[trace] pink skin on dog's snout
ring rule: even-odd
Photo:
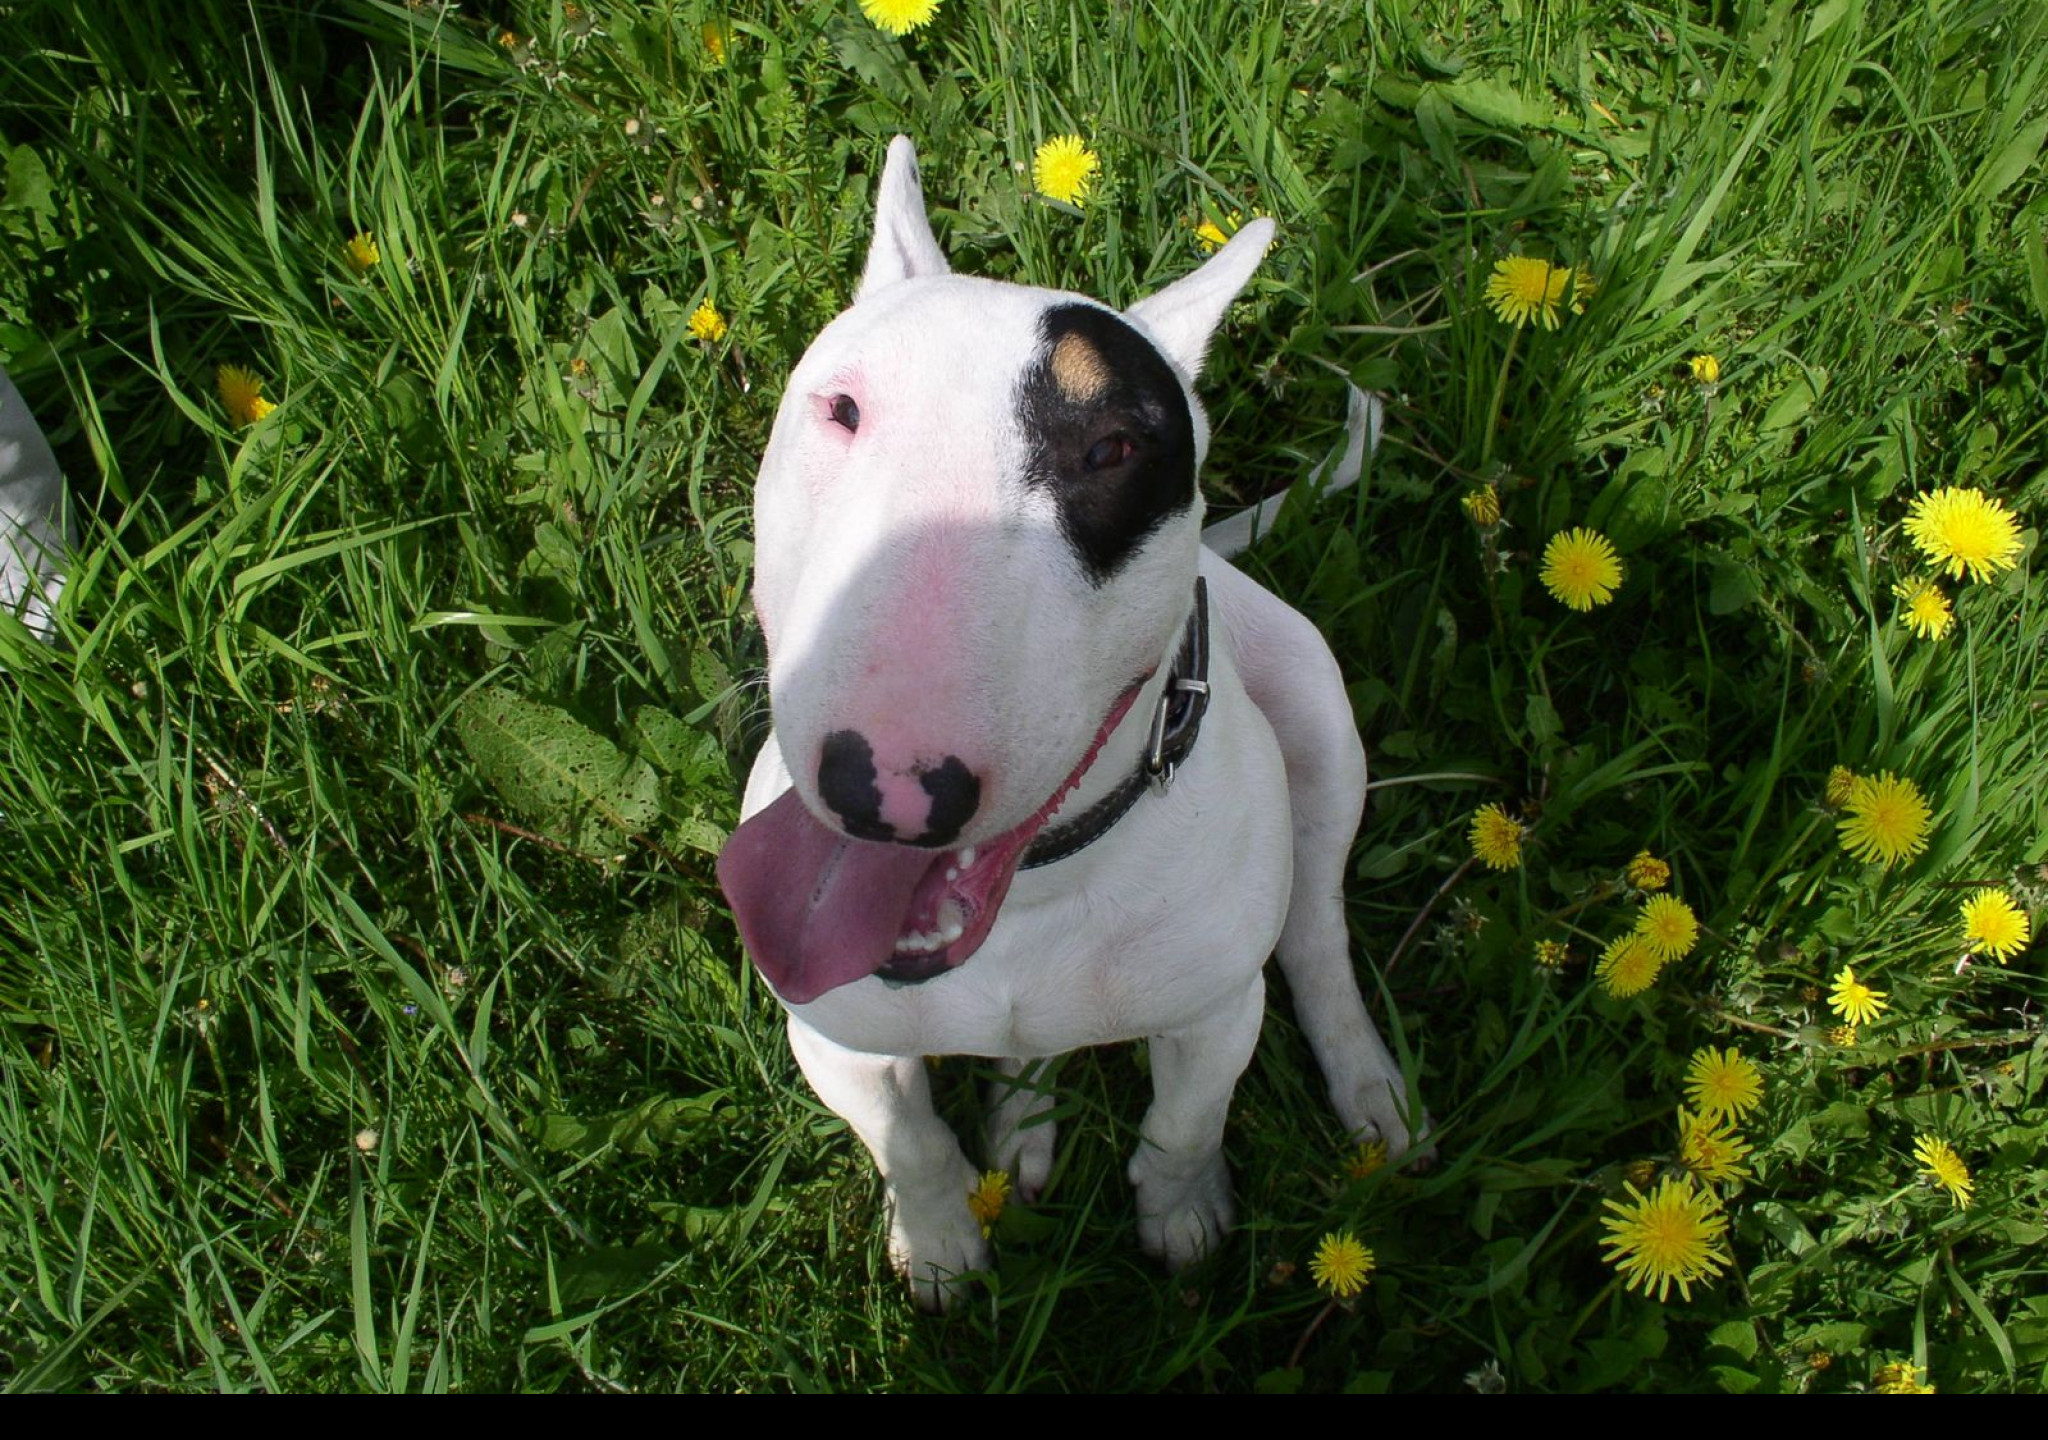
[[[986,619],[962,614],[959,596],[971,593],[957,542],[942,536],[920,542],[904,556],[884,601],[873,607],[863,630],[868,637],[838,692],[831,729],[858,732],[870,748],[880,800],[880,818],[906,840],[930,830],[935,798],[926,778],[951,762],[974,777],[980,788],[977,810],[990,804],[994,776],[990,775],[988,697],[976,680],[976,637],[988,630]]]
[[[881,819],[893,828],[899,837],[915,837],[929,829],[933,800],[918,777],[901,768],[890,766],[877,756],[877,782],[882,798]]]

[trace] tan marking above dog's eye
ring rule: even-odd
[[[1085,404],[1096,400],[1111,382],[1108,367],[1101,353],[1078,333],[1068,333],[1056,343],[1050,359],[1051,373],[1063,396],[1070,401]]]

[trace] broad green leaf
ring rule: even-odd
[[[16,146],[8,153],[5,164],[5,195],[0,201],[0,209],[21,211],[44,220],[55,218],[57,210],[53,194],[53,182],[42,160],[35,150],[26,144]]]
[[[1718,615],[1731,614],[1743,608],[1756,599],[1761,592],[1761,587],[1752,571],[1746,566],[1725,564],[1714,567],[1708,602],[1709,612]]]
[[[580,850],[607,849],[650,827],[659,814],[659,778],[650,764],[625,752],[563,711],[492,687],[472,693],[459,708],[453,725],[460,740],[490,784],[528,821]]]
[[[1722,1323],[1709,1332],[1707,1338],[1709,1344],[1727,1349],[1746,1361],[1754,1358],[1758,1350],[1758,1343],[1754,1323],[1749,1321],[1735,1320]]]
[[[1979,201],[1989,202],[2018,180],[2032,167],[2048,133],[2048,111],[2018,129],[1998,152],[1987,161],[1979,174],[1976,187]]]
[[[1476,120],[1502,129],[1513,130],[1550,127],[1556,116],[1548,105],[1520,94],[1505,81],[1489,76],[1467,76],[1444,88],[1444,93],[1453,105]]]
[[[1824,392],[1826,380],[1824,372],[1816,372],[1811,383],[1805,376],[1795,377],[1787,388],[1770,403],[1758,427],[1765,432],[1787,429],[1803,420],[1811,409],[1820,392]]]
[[[649,705],[636,708],[631,717],[636,750],[663,773],[674,777],[687,788],[709,783],[728,785],[730,780],[723,751],[715,735],[686,723],[663,708]]]
[[[701,699],[707,702],[718,700],[731,688],[732,682],[729,670],[716,654],[705,648],[699,648],[690,653],[689,670],[692,685]]]
[[[2040,213],[2035,213],[2026,218],[2020,239],[2026,265],[2030,295],[2037,312],[2044,320],[2048,322],[2048,243],[2044,243]]]

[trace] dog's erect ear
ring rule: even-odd
[[[1228,306],[1248,282],[1272,242],[1276,228],[1272,220],[1258,217],[1243,227],[1234,238],[1196,271],[1132,306],[1127,313],[1150,334],[1191,383],[1199,377],[1206,348]]]
[[[890,144],[878,195],[875,231],[861,282],[855,296],[856,305],[882,288],[902,280],[948,273],[947,262],[932,234],[926,214],[914,145],[907,136],[897,135]]]

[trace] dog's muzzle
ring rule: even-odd
[[[968,960],[987,938],[1019,867],[1053,864],[1101,838],[1148,790],[1163,790],[1193,746],[1207,698],[1207,589],[1199,579],[1182,650],[1149,723],[1146,748],[1135,771],[1083,814],[1046,828],[1127,715],[1144,682],[1131,685],[1112,707],[1076,768],[1035,813],[1009,832],[967,847],[947,848],[979,804],[980,781],[955,756],[916,775],[924,801],[885,798],[870,745],[856,730],[834,731],[823,744],[818,771],[820,796],[841,823],[838,829],[815,817],[793,788],[737,828],[718,857],[718,875],[754,964],[789,1004],[807,1004],[833,989],[871,976],[904,981],[928,980]],[[891,840],[913,827],[897,822],[907,812],[922,826],[907,844]]]

